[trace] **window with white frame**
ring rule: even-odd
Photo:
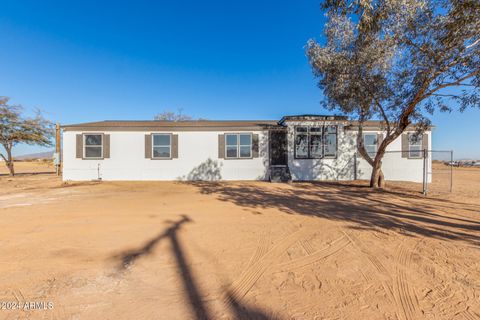
[[[83,135],[84,141],[84,158],[99,159],[103,157],[103,135],[101,134],[85,134]]]
[[[370,157],[375,157],[376,153],[377,153],[378,139],[377,134],[375,133],[365,133],[363,136],[364,141],[364,145],[367,152]]]
[[[171,157],[171,134],[152,134],[152,158],[157,159],[170,159]]]
[[[252,133],[241,133],[239,134],[225,134],[225,154],[227,159],[238,158],[252,158]]]
[[[422,156],[423,135],[414,134],[410,134],[408,135],[409,149],[409,153],[408,157],[411,158],[421,158]]]
[[[295,159],[315,159],[327,157],[334,158],[337,154],[337,126],[333,125],[329,125],[325,126],[299,126],[295,127]]]

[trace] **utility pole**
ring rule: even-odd
[[[54,161],[57,176],[60,175],[61,163],[61,154],[60,156],[61,148],[61,142],[60,125],[61,124],[57,123],[56,124],[55,148]]]

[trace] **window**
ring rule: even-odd
[[[248,133],[249,134],[226,134],[225,137],[226,158],[252,158],[252,134]]]
[[[99,159],[103,157],[103,135],[101,134],[84,134],[84,158],[88,158]]]
[[[167,159],[171,158],[171,135],[169,134],[152,134],[152,158],[157,159]]]
[[[421,158],[422,156],[422,145],[423,139],[422,135],[413,134],[409,134],[408,136],[409,146],[409,158]]]
[[[323,146],[322,141],[322,127],[313,127],[309,128],[309,143],[310,141],[309,150],[310,152],[309,157],[314,158],[321,158],[323,153],[322,150]]]
[[[324,127],[324,156],[327,157],[336,157],[337,155],[337,126],[330,125]]]
[[[337,153],[337,126],[331,125],[327,125],[329,126],[315,127],[299,126],[295,128],[295,159],[310,159],[328,157],[336,157]]]
[[[363,139],[364,137],[364,142],[365,148],[367,152],[370,157],[375,157],[377,150],[378,141],[377,134],[375,133],[366,133],[368,134],[364,134]]]
[[[250,134],[240,134],[239,136],[240,142],[239,146],[240,154],[240,158],[250,158],[252,155],[252,135]]]
[[[296,158],[309,158],[309,154],[308,149],[309,151],[308,132],[308,127],[296,127],[295,130],[295,154]]]

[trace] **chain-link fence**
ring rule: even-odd
[[[452,192],[453,184],[453,151],[411,149],[406,151],[386,151],[382,161],[382,169],[387,185],[398,189],[402,189],[408,191],[414,191],[425,194],[435,194],[448,193]],[[357,153],[355,162],[357,165],[355,169],[356,173],[356,179],[370,179],[371,171],[371,166],[361,157]]]
[[[453,168],[454,164],[453,155],[453,151],[427,150],[427,156],[430,161],[426,162],[430,165],[426,169],[429,180],[425,185],[424,190],[423,189],[424,194],[447,193],[452,192],[453,188]]]

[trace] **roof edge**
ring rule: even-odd
[[[151,126],[185,127],[204,127],[219,125],[236,125],[240,126],[247,125],[267,125],[277,124],[278,120],[192,120],[178,121],[156,120],[102,120],[104,121],[89,122],[61,125],[62,128],[84,127],[93,126],[109,127],[128,126],[132,127]]]
[[[308,114],[303,114],[301,115],[293,115],[283,116],[279,122],[277,123],[282,124],[288,121],[348,121],[348,117],[347,116],[337,115],[330,115]]]

